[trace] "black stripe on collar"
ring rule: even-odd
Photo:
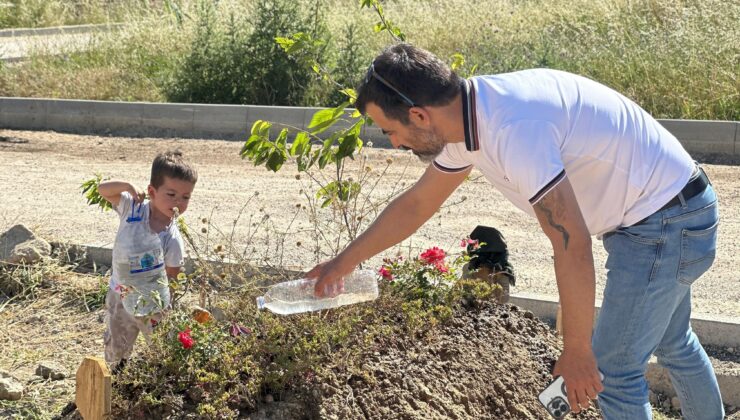
[[[469,151],[475,151],[479,149],[479,144],[477,132],[477,126],[475,100],[475,91],[471,81],[466,79],[462,79],[461,84],[463,115],[465,141],[466,149]]]

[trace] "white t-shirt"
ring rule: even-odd
[[[590,234],[601,235],[622,226],[629,226],[654,213],[678,193],[689,180],[695,164],[676,138],[634,102],[615,91],[590,79],[560,71],[545,69],[534,69],[490,76],[474,77],[463,83],[463,117],[465,121],[465,142],[447,144],[444,150],[434,161],[434,167],[445,172],[458,172],[473,164],[513,204],[530,215],[535,215],[533,205],[568,175]]]
[[[181,267],[183,264],[183,258],[185,246],[179,230],[173,220],[164,230],[158,233],[164,254],[164,262],[166,267]],[[120,219],[120,223],[125,223],[125,219],[132,214],[132,196],[127,192],[121,192],[119,203],[114,209],[118,214]],[[111,278],[109,284],[111,290],[115,290],[118,283],[118,276],[116,264],[113,264]],[[149,221],[150,207],[148,200],[142,204],[141,213],[146,223]]]

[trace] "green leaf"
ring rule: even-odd
[[[102,175],[96,173],[93,178],[83,182],[81,185],[82,193],[86,200],[88,205],[94,206],[97,205],[104,211],[112,209],[111,203],[101,196],[98,190],[99,184],[104,180]]]
[[[273,172],[277,172],[281,167],[286,160],[286,156],[284,154],[281,150],[274,150],[269,156],[266,164],[267,168],[273,171]]]
[[[339,91],[346,96],[350,99],[350,104],[354,104],[357,98],[357,94],[355,90],[351,88],[346,88]]]
[[[297,42],[289,38],[281,37],[276,37],[275,40],[278,45],[287,53],[290,48]]]
[[[269,147],[265,147],[261,148],[254,159],[254,166],[259,166],[266,162],[269,157],[270,157],[271,147],[267,146]]]
[[[299,132],[296,136],[293,142],[289,151],[289,156],[300,156],[306,154],[310,151],[310,146],[308,134],[305,132]]]
[[[251,135],[245,142],[240,152],[240,157],[245,158],[251,156],[256,147],[260,146],[263,141],[263,137],[259,135]]]
[[[257,120],[253,125],[251,131],[251,135],[260,135],[265,136],[269,134],[269,130],[272,124],[270,122],[262,120]]]
[[[465,63],[465,59],[463,55],[459,53],[456,53],[452,55],[453,61],[450,67],[454,71],[455,71],[459,68],[461,68]]]
[[[336,123],[345,111],[345,108],[349,106],[349,101],[347,101],[334,108],[331,108],[318,111],[314,114],[308,128],[312,134],[319,134]]]
[[[288,134],[288,130],[287,128],[283,128],[275,141],[275,146],[278,150],[285,151]]]

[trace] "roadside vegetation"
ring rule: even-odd
[[[169,101],[309,106],[333,106],[342,101],[332,81],[304,72],[298,60],[286,57],[271,41],[301,31],[324,41],[319,63],[341,83],[352,87],[363,75],[369,61],[392,37],[372,35],[377,16],[360,9],[357,1],[321,0],[274,0],[263,2],[194,0],[178,2],[117,2],[125,10],[117,14],[105,9],[111,15],[130,24],[120,31],[95,35],[87,52],[72,52],[51,58],[41,52],[25,63],[0,67],[0,95],[13,96],[145,101]],[[455,52],[464,55],[463,75],[505,72],[534,67],[549,67],[580,73],[604,83],[626,94],[659,118],[740,120],[740,25],[740,3],[715,0],[683,1],[664,0],[640,1],[539,1],[487,0],[473,4],[468,0],[411,1],[384,1],[385,14],[403,30],[408,40],[452,61]],[[92,0],[76,10],[80,22],[99,22],[100,10]],[[33,9],[34,2],[15,0],[16,9]],[[67,2],[41,2],[50,10]],[[40,13],[38,22],[28,22],[26,26],[40,25],[48,14]],[[6,5],[0,20],[8,26]]]
[[[74,1],[54,0],[4,0],[0,5],[0,30],[11,28],[39,28],[66,25],[93,24],[133,21],[143,16],[161,13],[163,4],[165,5],[170,1],[126,0],[78,0]]]

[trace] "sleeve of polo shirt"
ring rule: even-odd
[[[443,172],[448,173],[455,173],[463,171],[471,166],[471,164],[464,160],[458,151],[449,145],[446,145],[440,154],[434,159],[433,163],[434,167]]]
[[[563,137],[555,125],[547,121],[527,120],[509,124],[501,129],[498,144],[500,154],[506,176],[517,188],[520,193],[528,198],[530,204],[534,205],[560,182],[565,178],[565,172],[562,160],[561,148]]]

